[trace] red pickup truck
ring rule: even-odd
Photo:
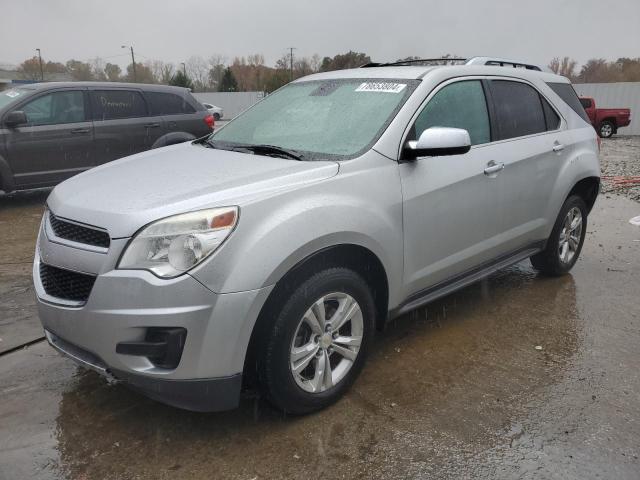
[[[580,97],[580,101],[586,112],[590,121],[601,138],[608,138],[617,132],[618,128],[628,126],[631,121],[631,113],[629,108],[618,108],[610,109],[596,108],[595,100],[590,97]]]

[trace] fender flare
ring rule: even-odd
[[[0,190],[4,191],[5,193],[9,193],[13,191],[15,187],[15,181],[14,183],[13,173],[7,161],[0,154]]]
[[[164,135],[157,139],[151,147],[151,149],[161,148],[167,146],[195,140],[196,138],[195,136],[189,133],[185,132],[171,132]]]

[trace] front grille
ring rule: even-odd
[[[80,243],[99,247],[108,248],[110,244],[110,238],[107,232],[93,228],[84,226],[64,220],[55,216],[51,211],[49,217],[51,227],[56,236],[60,238]]]
[[[41,283],[46,293],[51,296],[62,299],[79,302],[85,302],[89,296],[97,276],[75,272],[40,263],[39,267]]]

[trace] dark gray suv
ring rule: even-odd
[[[64,82],[25,85],[0,93],[0,189],[6,192],[52,186],[78,173],[101,164],[142,151],[194,139],[212,132],[214,118],[185,88],[165,86],[101,82]]]

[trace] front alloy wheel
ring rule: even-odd
[[[352,367],[358,355],[362,341],[363,327],[362,311],[356,300],[348,294],[336,292],[324,296],[316,301],[304,314],[295,332],[291,346],[290,361],[291,372],[297,385],[307,392],[314,393],[326,391],[341,381]]]
[[[329,405],[341,397],[357,377],[363,366],[375,329],[376,309],[372,293],[366,281],[355,271],[342,267],[331,267],[314,274],[303,280],[285,280],[280,283],[261,316],[260,351],[258,351],[258,380],[269,401],[277,407],[289,413],[302,414],[313,412]]]

